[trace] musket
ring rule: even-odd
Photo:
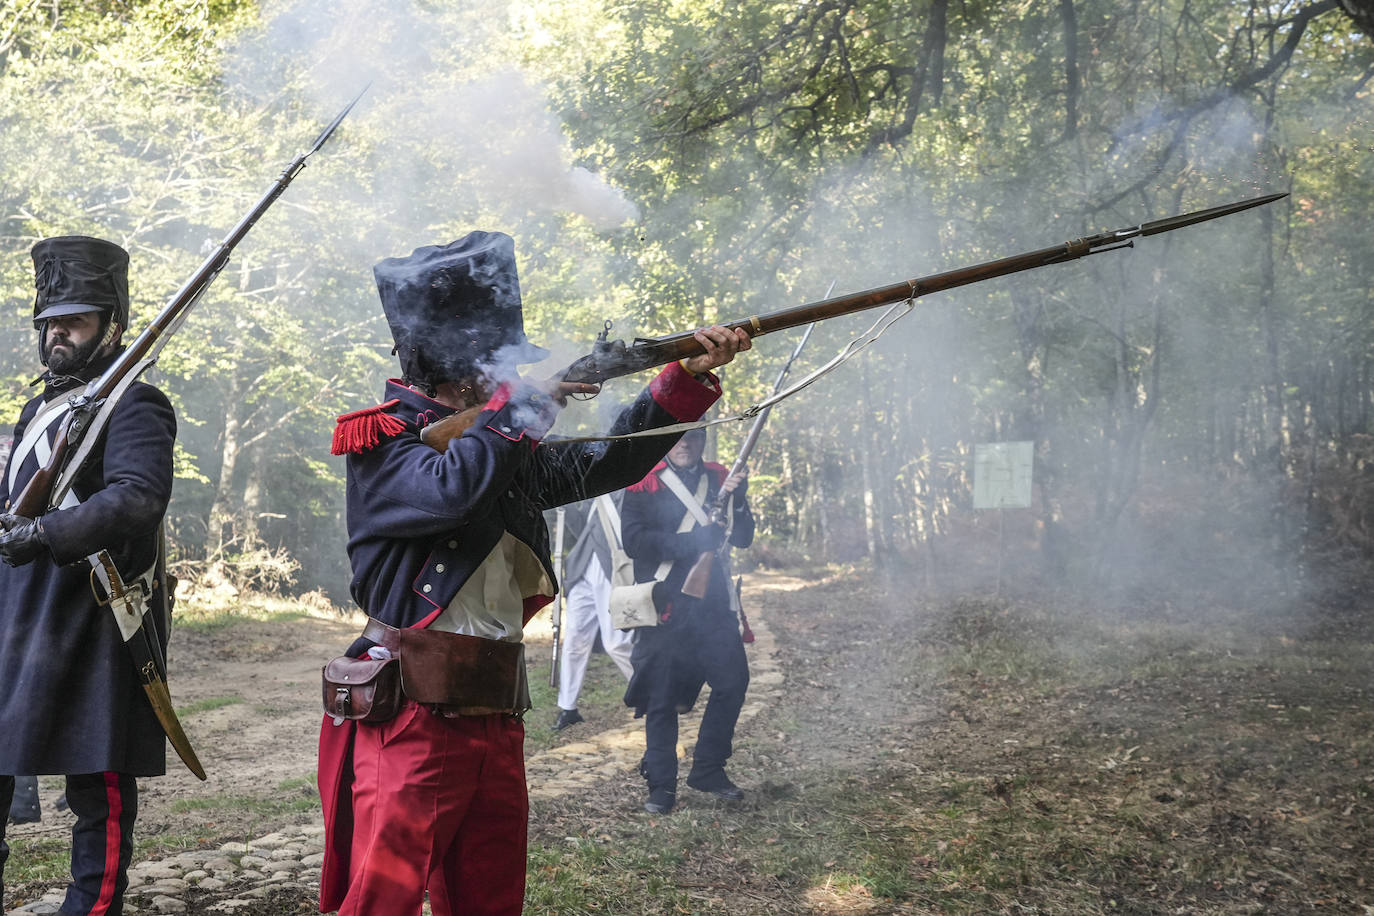
[[[78,450],[83,441],[93,444],[123,390],[155,361],[159,353],[228,262],[231,252],[279,197],[305,165],[307,159],[322,147],[368,88],[359,93],[320,134],[311,147],[294,158],[255,206],[245,215],[143,331],[102,374],[69,400],[71,409],[59,429],[48,462],[36,472],[13,502],[10,512],[28,518],[37,518],[60,502],[89,450]]]
[[[703,552],[688,572],[681,589],[683,594],[696,598],[704,598],[709,582],[711,571],[718,559],[723,561],[730,548],[727,540],[717,550]],[[743,472],[772,409],[770,404],[756,416],[729,472],[727,478]],[[772,388],[773,395],[779,392],[788,373],[808,341],[816,322],[808,324],[794,349],[779,371]],[[710,509],[709,516],[711,524],[723,524],[730,494],[718,491]],[[754,642],[754,637],[741,605],[740,613],[744,642]],[[827,299],[836,284],[833,280],[827,293]],[[737,596],[740,589],[737,581]]]
[[[68,400],[70,408],[58,430],[48,462],[29,480],[14,501],[9,511],[27,518],[37,518],[62,501],[83,463],[96,444],[123,392],[149,367],[227,263],[233,250],[303,168],[307,159],[322,147],[363,95],[366,86],[320,134],[310,148],[295,157],[256,205],[245,215],[132,344],[101,375]],[[142,613],[106,551],[99,554],[108,580],[108,596],[99,603],[109,603],[153,711],[178,756],[200,780],[207,776],[172,706],[160,644],[145,622],[146,604]]]
[[[1261,206],[1289,196],[1279,192],[1072,240],[1058,245],[859,292],[724,323],[724,328],[746,330],[754,337],[829,318],[855,313],[1006,275],[1062,263],[1123,248],[1134,247],[1134,239],[1164,233]],[[576,360],[559,376],[566,382],[600,383],[705,352],[690,330],[650,339],[637,338],[629,345],[608,339],[609,326],[599,334],[591,353]],[[473,422],[480,406],[439,420],[422,430],[422,441],[441,452]]]
[[[753,337],[817,321],[917,298],[927,294],[1135,245],[1132,239],[1167,232],[1274,202],[1289,195],[1282,193],[1263,196],[1076,239],[1062,244],[869,290],[724,323],[725,328],[746,330]],[[690,331],[649,339],[636,339],[631,345],[607,340],[607,331],[601,332],[591,354],[576,360],[562,376],[564,381],[597,383],[704,353]]]
[[[560,659],[560,639],[562,610],[564,602],[564,563],[563,552],[565,525],[565,507],[559,506],[556,510],[556,519],[553,552],[553,556],[556,566],[556,578],[558,582],[558,593],[552,611],[552,646],[549,683],[550,688],[557,688]]]

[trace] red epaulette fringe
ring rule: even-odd
[[[376,447],[385,438],[404,432],[405,426],[402,421],[384,412],[399,403],[399,399],[394,399],[385,403],[338,416],[330,453],[335,455],[358,454]]]

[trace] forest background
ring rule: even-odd
[[[1354,595],[1374,550],[1374,283],[1374,45],[1367,2],[1076,1],[1000,4],[938,0],[699,3],[188,0],[3,0],[0,26],[0,422],[13,423],[37,373],[29,247],[47,235],[103,235],[130,249],[135,331],[142,327],[320,128],[369,81],[364,101],[242,245],[152,374],[176,404],[181,430],[169,531],[179,574],[207,587],[315,592],[346,603],[342,463],[328,454],[335,415],[377,403],[396,363],[369,269],[379,260],[487,227],[515,236],[530,337],[555,349],[547,373],[587,351],[606,320],[626,339],[686,329],[894,282],[1262,193],[1292,192],[1283,202],[1139,243],[1135,248],[927,297],[871,349],[776,409],[751,469],[762,535],[751,562],[917,564],[932,585],[1016,544],[1031,561],[1015,573],[1119,594],[1180,584],[1223,588],[1239,599],[1315,589],[1332,598]],[[971,499],[974,446],[1013,439],[1035,443],[1035,491],[1031,509],[975,513]],[[727,411],[762,398],[797,337],[773,335],[726,372]],[[869,313],[820,325],[796,371],[820,365],[874,319]],[[560,432],[593,432],[638,385],[624,379],[559,421]],[[717,426],[716,454],[728,464],[747,427]]]

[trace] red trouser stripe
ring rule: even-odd
[[[103,775],[105,784],[108,813],[106,828],[104,869],[99,897],[89,912],[89,916],[103,916],[108,913],[114,899],[121,847],[121,823],[123,800],[120,789],[118,773],[106,771]]]

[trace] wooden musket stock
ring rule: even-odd
[[[420,434],[423,442],[440,453],[447,451],[449,442],[460,436],[475,422],[477,416],[484,408],[481,404],[441,418],[423,427]]]

